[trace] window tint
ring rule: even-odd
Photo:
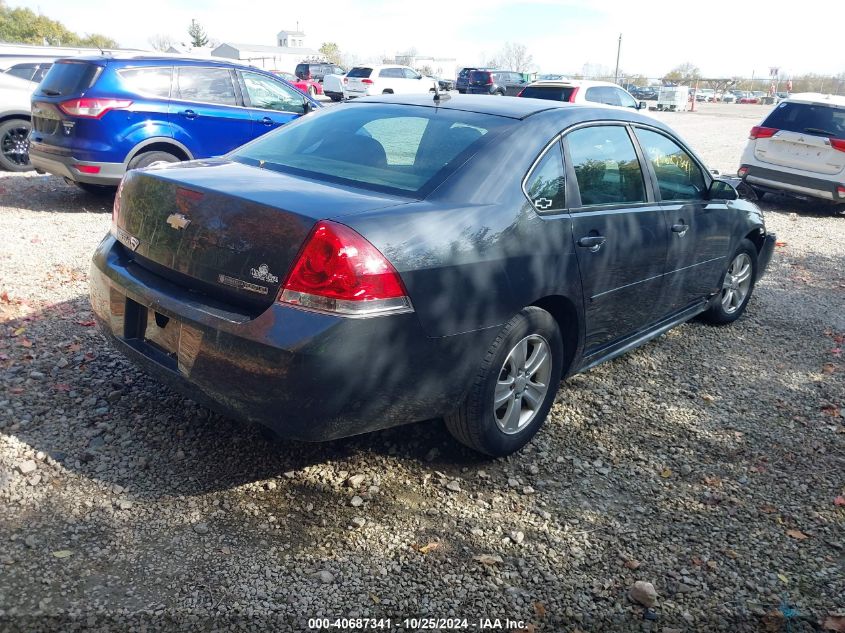
[[[166,98],[170,96],[172,68],[159,68],[143,67],[141,68],[132,68],[119,71],[119,74],[125,86],[134,92]]]
[[[279,111],[294,112],[300,114],[304,113],[304,97],[300,92],[270,78],[255,73],[243,72],[241,74],[248,99],[251,107]]]
[[[207,103],[227,105],[239,105],[235,93],[229,70],[222,68],[213,68],[191,67],[186,66],[178,68],[178,77],[175,95],[177,99]]]
[[[30,81],[33,80],[33,76],[36,70],[36,64],[18,64],[6,71],[7,74]]]
[[[413,70],[408,68],[404,69],[402,69],[404,74],[405,79],[417,79],[420,75]]]
[[[53,64],[39,87],[41,94],[52,96],[70,95],[89,88],[93,85],[102,71],[102,67],[86,62],[65,61]]]
[[[348,72],[348,77],[357,78],[369,78],[372,72],[372,68],[366,67],[355,67]]]
[[[372,189],[402,193],[418,193],[442,180],[453,168],[471,156],[481,139],[511,122],[503,118],[467,112],[429,108],[414,108],[415,112],[409,117],[409,107],[384,104],[362,107],[338,108],[320,115],[302,118],[235,151],[234,158],[251,164],[265,160],[264,168]]]
[[[765,120],[762,126],[782,130],[841,138],[845,138],[845,108],[792,102],[784,102],[776,106]]]
[[[471,71],[469,75],[469,83],[476,84],[486,84],[491,83],[492,79],[491,75],[493,74],[488,71]]]
[[[585,95],[585,100],[595,102],[617,106],[622,105],[619,96],[619,91],[611,87],[601,86],[588,88]]]
[[[534,98],[569,102],[576,88],[569,86],[570,87],[553,86],[527,86],[522,92],[520,96],[524,98]]]
[[[565,136],[573,164],[583,206],[632,203],[645,201],[644,185],[641,169],[632,143],[626,129],[621,126],[604,125],[578,129]]]
[[[534,168],[525,183],[525,190],[532,203],[539,212],[546,212],[565,209],[564,173],[560,143],[556,142],[546,152]]]
[[[685,200],[704,199],[706,191],[705,180],[701,170],[689,154],[673,141],[664,135],[648,130],[637,128],[636,133],[645,157],[652,165],[658,182],[661,198],[665,200]]]

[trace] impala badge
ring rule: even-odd
[[[256,279],[269,283],[274,284],[278,282],[278,277],[270,272],[267,264],[262,264],[257,268],[251,268],[251,276]]]
[[[177,230],[185,229],[192,221],[184,215],[180,213],[174,213],[167,217],[166,221],[168,225]]]
[[[139,242],[138,238],[134,237],[135,236],[130,236],[129,239],[129,244],[131,248],[134,252],[138,247],[140,242]]]

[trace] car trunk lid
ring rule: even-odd
[[[408,199],[294,177],[278,172],[227,161],[207,161],[155,169],[129,172],[121,185],[112,232],[138,264],[184,287],[245,308],[264,309],[274,301],[298,252],[315,223],[324,218],[340,218],[348,214],[407,203]]]

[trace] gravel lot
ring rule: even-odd
[[[456,446],[438,420],[327,444],[269,443],[256,429],[222,418],[167,390],[104,345],[88,310],[86,278],[90,255],[110,222],[110,203],[83,193],[54,177],[0,173],[0,612],[3,631],[74,630],[307,630],[308,617],[392,617],[396,629],[405,617],[511,618],[539,631],[807,631],[845,625],[845,535],[845,451],[845,220],[818,203],[768,197],[762,204],[781,244],[743,319],[728,328],[687,323],[633,353],[564,383],[545,430],[519,456],[486,462]],[[697,113],[661,113],[713,167],[734,173],[749,129],[765,112],[762,106],[699,104]],[[659,595],[650,611],[627,598],[634,581],[650,581]]]

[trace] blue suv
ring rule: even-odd
[[[221,155],[320,106],[317,102],[277,76],[258,69],[222,61],[184,59],[158,56],[139,56],[127,57],[93,56],[57,60],[32,95],[32,128],[29,151],[31,161],[36,170],[58,175],[88,191],[108,191],[118,184],[126,171],[161,161],[174,162]]]

